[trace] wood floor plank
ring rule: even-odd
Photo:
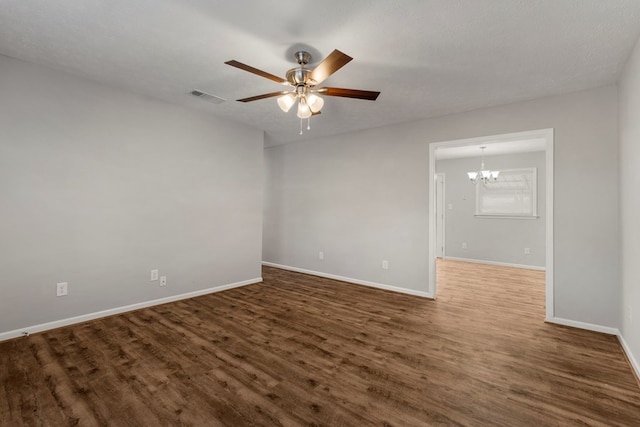
[[[0,425],[14,426],[148,426],[422,426],[426,425],[495,426],[640,426],[640,391],[616,337],[544,323],[544,272],[451,261],[438,260],[438,297],[436,301],[265,267],[262,283],[113,316],[0,343]]]

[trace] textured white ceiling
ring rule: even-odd
[[[640,32],[640,0],[352,0],[348,1],[136,0],[0,0],[0,53],[62,70],[107,84],[244,123],[266,131],[266,146],[431,117],[595,87],[615,82]],[[245,104],[233,100],[281,89],[277,83],[223,64],[231,58],[279,76],[295,64],[290,54],[299,46],[307,46],[314,55],[314,65],[336,48],[355,59],[324,82],[329,86],[382,91],[376,102],[327,96],[321,116],[313,117],[310,130],[299,136],[299,122],[293,110],[282,114],[273,98]],[[217,106],[188,95],[194,88],[229,100]]]

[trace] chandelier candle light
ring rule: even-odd
[[[492,181],[497,181],[500,171],[493,171],[485,169],[484,158],[484,151],[486,148],[486,146],[481,146],[482,154],[481,167],[479,171],[475,172],[467,172],[468,177],[472,183],[476,184],[479,182],[485,183]]]

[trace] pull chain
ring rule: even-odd
[[[310,130],[310,117],[306,120],[308,120],[307,126],[307,130]]]
[[[303,135],[303,120],[301,117],[300,122],[300,133],[298,134]]]

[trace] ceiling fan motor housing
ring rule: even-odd
[[[304,85],[308,83],[308,77],[311,72],[311,70],[304,68],[302,66],[298,68],[293,68],[287,71],[286,75],[286,79],[289,84],[293,86]]]
[[[318,83],[310,79],[309,76],[312,72],[304,66],[308,64],[311,59],[311,54],[305,51],[299,51],[294,54],[294,56],[300,67],[289,69],[286,74],[286,79],[289,84],[295,87],[298,87],[302,85],[310,87]]]

